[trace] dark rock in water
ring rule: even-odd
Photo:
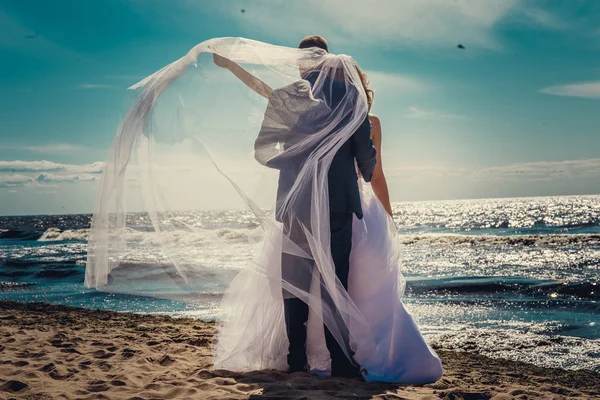
[[[600,300],[600,285],[595,282],[569,282],[565,283],[555,282],[546,284],[533,286],[525,291],[528,294],[559,299],[582,300]]]
[[[35,277],[44,278],[64,278],[83,274],[82,272],[74,269],[43,269],[37,273]]]
[[[24,240],[36,240],[42,236],[43,232],[36,230],[14,229],[7,230],[0,230],[0,239],[10,239],[17,240],[15,239]]]
[[[42,266],[51,267],[74,266],[79,266],[76,260],[62,260],[58,261],[39,259],[31,258],[27,258],[8,258],[1,261],[4,266],[11,267],[21,267]]]
[[[0,269],[0,278],[19,278],[27,276],[33,274],[29,271],[18,270],[8,271],[1,271]]]

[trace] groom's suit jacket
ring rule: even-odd
[[[255,158],[262,164],[280,171],[277,194],[276,217],[281,222],[286,212],[285,207],[285,200],[296,180],[305,160],[322,141],[311,144],[307,135],[326,129],[334,134],[347,123],[350,116],[341,119],[335,128],[331,130],[331,114],[342,101],[355,101],[350,94],[344,99],[347,93],[346,84],[342,81],[327,81],[323,83],[324,90],[320,90],[317,98],[313,97],[311,88],[319,76],[319,72],[313,72],[304,77],[304,79],[272,92],[258,137],[255,142]],[[368,183],[371,179],[376,162],[376,152],[370,137],[371,127],[367,114],[364,120],[353,134],[337,151],[330,165],[328,173],[328,191],[330,212],[353,213],[362,219],[362,210],[355,162],[363,178]],[[309,194],[297,193],[302,197],[296,203],[310,204]]]

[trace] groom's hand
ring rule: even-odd
[[[231,64],[231,60],[230,60],[215,53],[214,52],[213,57],[214,63],[218,66],[224,68],[229,68]]]

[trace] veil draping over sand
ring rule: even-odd
[[[202,218],[202,210],[246,207],[252,211],[254,228],[249,235],[257,248],[244,270],[235,278],[224,299],[225,309],[214,364],[237,369],[284,368],[287,339],[284,331],[282,293],[300,298],[310,306],[312,327],[324,322],[347,353],[360,339],[363,360],[373,339],[367,323],[335,275],[330,249],[328,190],[328,168],[337,150],[356,130],[367,116],[367,101],[355,63],[350,56],[328,54],[319,49],[298,49],[281,47],[239,38],[219,38],[200,43],[185,56],[134,85],[138,93],[118,130],[105,164],[89,242],[85,284],[102,290],[189,299],[212,293],[211,282],[218,274],[212,258],[196,255],[195,244],[185,241],[187,232],[218,247],[215,258],[236,257],[235,248],[224,244],[208,221]],[[239,64],[269,86],[268,101],[240,81],[229,71],[214,65],[213,53]],[[148,230],[153,232],[152,243],[139,243],[127,223],[131,211],[139,211],[137,218],[146,219]],[[295,168],[297,178],[292,182],[278,182],[279,169]],[[146,246],[145,260],[131,259],[129,246]],[[293,254],[298,261],[281,271],[281,253]],[[294,234],[283,231],[284,222],[297,227]],[[343,96],[334,95],[333,86],[343,86]],[[344,340],[350,331],[350,343]]]

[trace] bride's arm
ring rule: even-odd
[[[238,64],[230,60],[215,53],[213,56],[214,61],[217,66],[228,69],[239,79],[251,89],[260,95],[268,99],[270,96],[273,90],[269,85],[245,70]]]
[[[377,151],[377,160],[371,181],[371,184],[373,191],[382,204],[389,215],[392,216],[392,210],[390,201],[389,192],[385,176],[383,171],[381,151],[382,135],[381,123],[377,116],[371,114],[369,117],[371,124],[371,132],[373,143],[373,145]]]

